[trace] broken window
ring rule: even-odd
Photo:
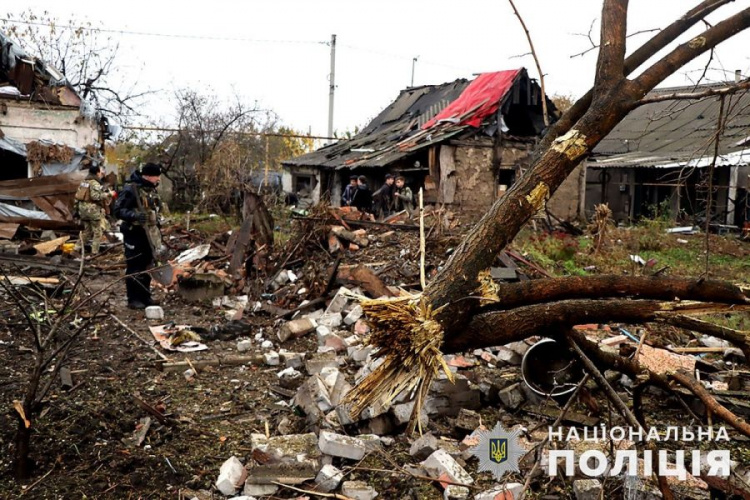
[[[7,150],[0,148],[0,181],[19,179],[28,177],[28,167],[26,158],[23,156]]]
[[[499,197],[505,194],[506,191],[514,184],[515,180],[515,170],[506,168],[498,170],[498,181],[497,196]]]
[[[311,195],[315,185],[315,179],[313,175],[305,175],[295,174],[293,177],[293,192],[296,194],[307,195],[307,196]]]

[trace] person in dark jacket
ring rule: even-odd
[[[395,188],[394,183],[395,180],[393,174],[386,174],[385,179],[385,183],[376,191],[371,195],[375,205],[375,215],[379,218],[387,217],[392,212],[393,202],[393,196]]]
[[[158,221],[161,204],[157,191],[162,168],[157,164],[147,163],[139,171],[135,171],[118,195],[113,214],[122,221],[121,230],[124,240],[124,251],[126,262],[126,286],[128,306],[133,309],[143,309],[148,306],[159,304],[152,299],[150,290],[151,278],[147,271],[154,263],[154,249],[160,250],[161,246],[160,236],[158,232]]]
[[[365,176],[358,176],[358,184],[352,200],[351,205],[357,208],[359,211],[369,213],[372,211],[372,194],[367,184],[367,180]]]
[[[354,195],[357,189],[358,182],[358,178],[355,174],[350,177],[350,183],[346,186],[342,195],[341,200],[344,206],[351,206]]]

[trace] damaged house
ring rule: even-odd
[[[425,187],[425,202],[440,204],[463,213],[481,214],[510,187],[528,162],[529,155],[545,126],[542,108],[543,96],[539,85],[522,69],[479,74],[474,80],[460,79],[449,83],[407,88],[357,135],[284,162],[283,189],[313,203],[329,196],[333,205],[339,205],[342,190],[351,175],[365,175],[374,190],[382,184],[386,173],[403,174],[412,190]],[[551,122],[558,114],[551,101],[546,99]]]
[[[108,127],[106,122],[71,86],[62,73],[43,61],[28,54],[14,42],[0,33],[0,221],[8,233],[17,224],[48,228],[70,225],[72,221],[71,208],[74,194],[88,167],[103,162],[103,146]]]
[[[656,215],[657,206],[662,214],[666,211],[689,221],[704,222],[708,197],[708,171],[714,160],[715,144],[721,103],[718,95],[698,101],[669,99],[672,94],[704,92],[712,87],[719,88],[728,84],[705,85],[657,89],[646,97],[660,99],[635,109],[598,145],[584,164],[566,182],[579,182],[581,209],[589,218],[597,204],[608,203],[616,221],[625,223]],[[713,224],[741,227],[748,219],[748,176],[750,172],[750,93],[744,92],[725,97],[722,128],[714,167],[711,218]]]

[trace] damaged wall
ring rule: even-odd
[[[577,220],[581,218],[583,213],[583,198],[581,195],[585,189],[586,183],[586,168],[585,163],[580,163],[573,171],[563,182],[550,199],[547,204],[548,210],[557,217],[564,220]]]
[[[457,184],[455,200],[460,206],[462,210],[477,211],[487,209],[495,201],[496,181],[492,166],[493,162],[493,148],[487,147],[456,146],[454,155]]]
[[[321,171],[313,167],[298,167],[300,166],[289,167],[285,166],[282,176],[282,188],[284,192],[291,193],[299,196],[300,191],[311,185],[310,195],[305,197],[311,199],[314,204],[320,202],[321,188]]]
[[[78,108],[59,106],[52,106],[38,103],[10,100],[0,100],[0,129],[6,136],[26,144],[33,141],[45,140],[60,144],[64,144],[79,149],[83,149],[87,146],[99,143],[99,132],[97,124],[93,121],[82,117]]]

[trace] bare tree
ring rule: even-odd
[[[137,79],[130,75],[126,78],[118,66],[119,42],[99,30],[97,26],[89,22],[71,18],[68,22],[55,17],[45,11],[39,15],[30,9],[17,15],[7,14],[0,27],[11,37],[17,39],[22,47],[32,56],[41,58],[63,73],[71,85],[82,97],[90,102],[105,115],[118,118],[119,122],[125,122],[138,114],[137,107],[145,96],[152,92],[137,90]]]
[[[7,269],[1,269],[0,289],[4,300],[15,305],[26,325],[24,333],[28,334],[33,351],[33,360],[21,385],[24,393],[13,403],[18,422],[15,441],[14,473],[17,479],[28,478],[32,472],[29,459],[32,431],[45,400],[68,356],[76,346],[82,334],[90,329],[92,321],[104,306],[106,302],[94,300],[95,296],[83,292],[83,258],[77,276],[72,280],[62,275],[61,284],[57,291],[67,288],[70,292],[64,295],[60,293],[49,297],[43,289],[37,289],[34,280],[16,271],[16,277],[11,280]],[[77,316],[85,305],[93,305],[95,312],[85,320]]]
[[[173,205],[183,208],[198,207],[215,211],[229,212],[241,206],[241,194],[268,181],[266,173],[278,172],[280,161],[310,151],[314,145],[314,141],[291,129],[279,125],[279,118],[270,110],[258,109],[257,103],[250,105],[236,96],[226,103],[210,93],[203,93],[190,89],[176,91],[174,98],[177,128],[158,126],[146,128],[168,132],[157,137],[148,136],[143,139],[143,153],[135,159],[156,159],[162,163],[165,175],[173,184]]]
[[[572,339],[592,360],[632,375],[646,374],[648,382],[672,392],[671,381],[695,393],[720,418],[739,432],[750,437],[750,426],[717,403],[706,391],[699,391],[691,374],[657,375],[636,362],[602,352],[598,346],[568,327],[582,322],[615,321],[630,323],[661,321],[677,323],[693,313],[729,311],[733,304],[750,304],[748,291],[730,284],[701,279],[643,278],[608,276],[545,279],[521,284],[501,284],[489,290],[479,277],[533,215],[543,208],[546,201],[572,171],[631,110],[643,104],[647,93],[682,66],[750,26],[750,7],[725,18],[684,43],[675,44],[677,38],[730,0],[705,0],[658,33],[625,58],[628,0],[603,0],[601,34],[593,88],[552,125],[541,142],[531,168],[490,209],[466,237],[421,295],[408,300],[363,302],[363,306],[374,326],[370,339],[385,361],[347,396],[357,413],[373,403],[387,401],[403,389],[416,390],[417,398],[412,421],[416,421],[429,383],[444,365],[441,353],[498,345],[544,333]],[[697,331],[709,331],[734,343],[750,355],[750,344],[745,333],[727,329],[711,329],[709,322],[695,322],[689,327]],[[677,297],[705,302],[692,308],[662,301]],[[627,77],[651,58],[671,46],[667,53],[633,77]]]

